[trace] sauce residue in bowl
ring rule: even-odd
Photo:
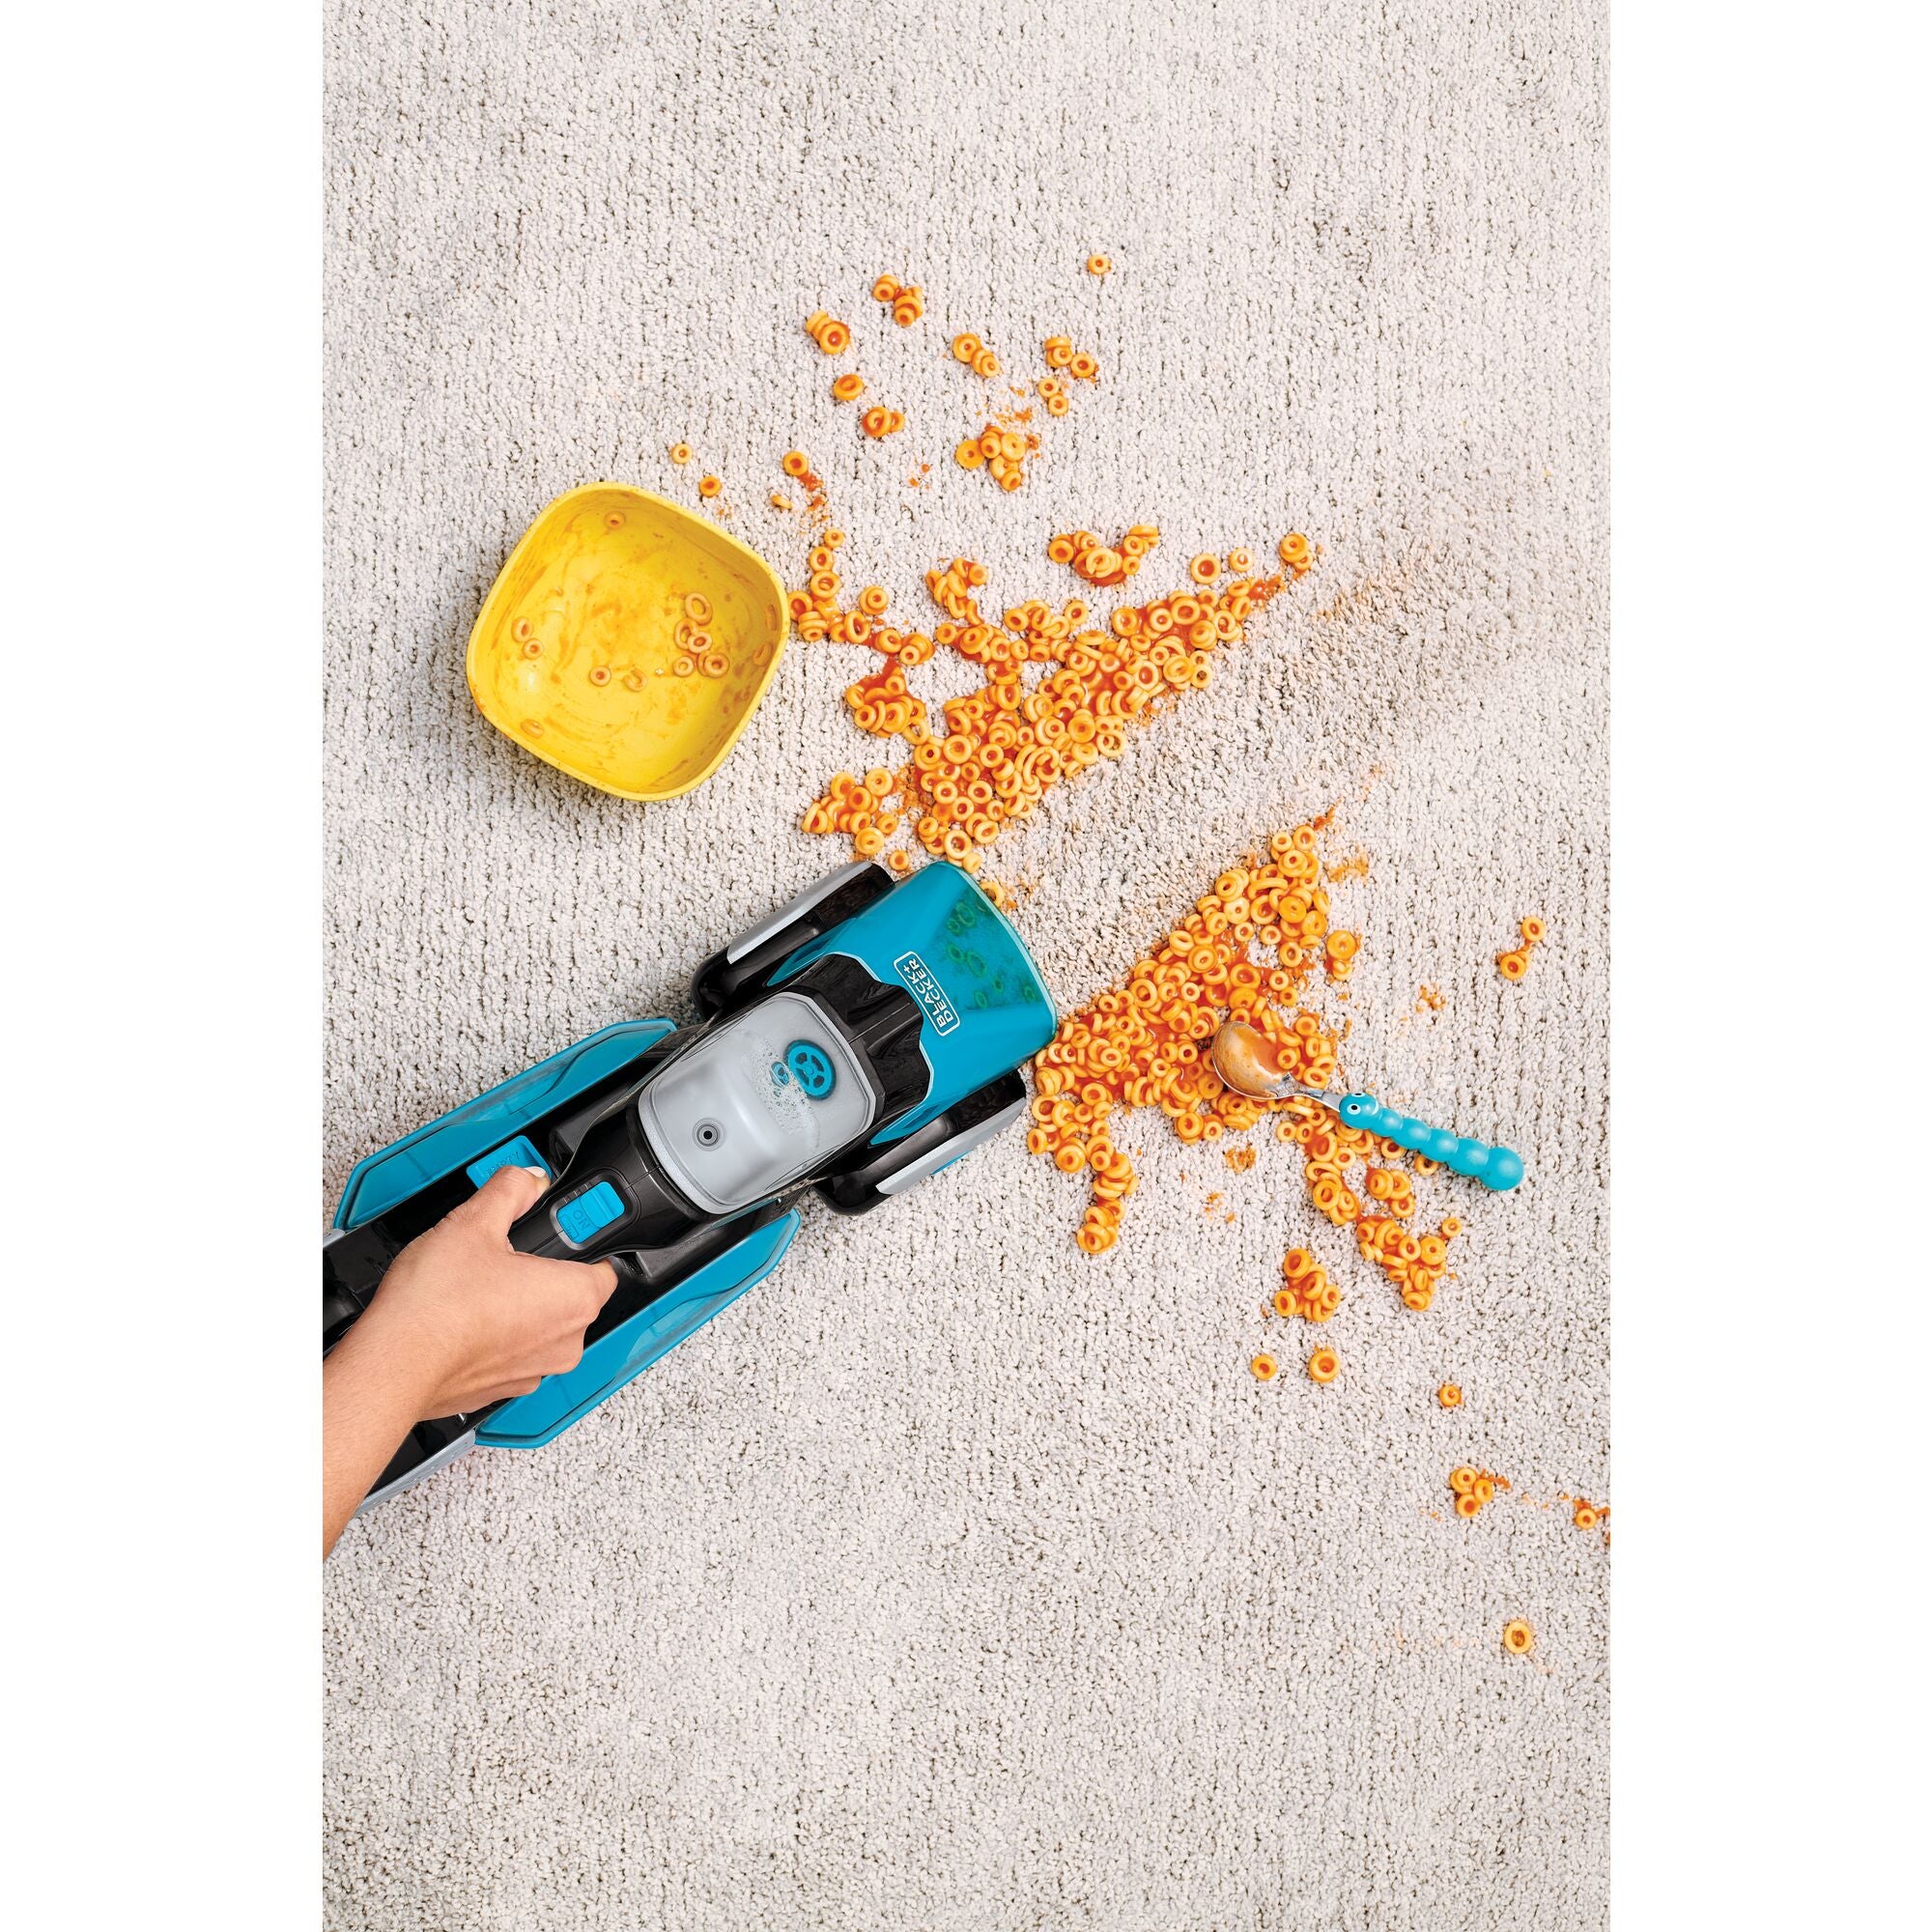
[[[538,521],[493,591],[470,650],[472,694],[487,717],[535,754],[606,789],[632,795],[672,793],[694,783],[717,761],[762,693],[782,638],[782,618],[769,583],[720,537],[696,533],[675,510],[628,490],[591,488],[563,498]]]

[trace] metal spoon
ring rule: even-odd
[[[1370,1093],[1356,1093],[1341,1097],[1302,1085],[1283,1070],[1268,1040],[1246,1024],[1231,1017],[1218,1028],[1209,1051],[1216,1074],[1232,1089],[1259,1100],[1276,1100],[1294,1094],[1306,1094],[1333,1107],[1346,1124],[1379,1135],[1408,1150],[1443,1163],[1454,1172],[1476,1179],[1492,1191],[1509,1191],[1520,1181],[1525,1168],[1520,1156],[1506,1147],[1487,1145],[1453,1134],[1381,1105]]]

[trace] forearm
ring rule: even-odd
[[[467,1414],[532,1391],[545,1375],[567,1373],[581,1360],[585,1331],[615,1287],[616,1275],[609,1262],[581,1264],[521,1253],[510,1247],[510,1229],[544,1192],[549,1176],[537,1170],[506,1165],[434,1228],[409,1244],[390,1266],[375,1298],[324,1363],[324,1556],[415,1423],[426,1418]]]
[[[350,1331],[323,1363],[324,1512],[324,1556],[327,1555],[344,1527],[412,1426],[421,1419],[419,1388],[396,1365],[407,1358],[406,1350],[384,1349],[373,1312]]]

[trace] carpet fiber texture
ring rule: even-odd
[[[358,1156],[569,1041],[622,1016],[673,1015],[701,956],[847,854],[796,827],[830,774],[881,761],[839,700],[867,654],[794,641],[740,748],[693,796],[649,807],[606,798],[520,753],[477,716],[462,674],[466,632],[515,538],[555,493],[608,477],[693,500],[700,469],[724,478],[733,530],[801,582],[801,523],[766,505],[786,447],[812,454],[848,539],[841,562],[928,622],[922,573],[962,553],[989,565],[988,609],[1081,588],[1042,554],[1053,530],[1161,527],[1140,592],[1174,588],[1189,554],[1307,531],[1318,567],[1260,615],[1214,681],[999,841],[987,861],[1065,1007],[1119,976],[1250,842],[1337,803],[1335,916],[1363,933],[1344,1071],[1388,1099],[1524,1152],[1530,1178],[1508,1199],[1440,1177],[1420,1202],[1469,1226],[1432,1310],[1414,1315],[1308,1206],[1293,1150],[1260,1132],[1245,1174],[1137,1114],[1118,1137],[1146,1152],[1119,1248],[1090,1261],[1071,1242],[1085,1192],[1009,1135],[880,1213],[848,1223],[814,1206],[782,1269],[566,1436],[536,1454],[482,1451],[352,1526],[325,1573],[327,1920],[333,1929],[775,1928],[1596,1928],[1606,1917],[1608,1551],[1557,1499],[1607,1486],[1605,74],[1600,8],[1486,0],[1456,8],[1099,0],[1088,8],[476,0],[333,3],[327,17],[327,1138],[329,1200]],[[978,331],[1025,381],[1047,334],[1069,333],[1103,364],[1014,496],[950,461],[985,393],[944,345]],[[1259,1314],[1290,1244],[1313,1244],[1343,1288],[1335,1384],[1248,1377],[1264,1337],[1297,1369],[1315,1335]],[[834,368],[858,367],[909,427],[878,446],[827,393]],[[1466,1459],[1515,1485],[1473,1523],[1447,1511],[1446,1472]],[[867,293],[887,270],[924,289],[925,319],[900,330]],[[1529,912],[1551,928],[1519,986],[1493,961]],[[831,364],[800,328],[822,306],[853,325],[857,354]],[[1517,1615],[1538,1633],[1526,1659],[1499,1644]]]

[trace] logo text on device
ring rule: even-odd
[[[929,1018],[936,1032],[943,1037],[960,1024],[958,1012],[920,955],[911,951],[894,960],[894,968]]]

